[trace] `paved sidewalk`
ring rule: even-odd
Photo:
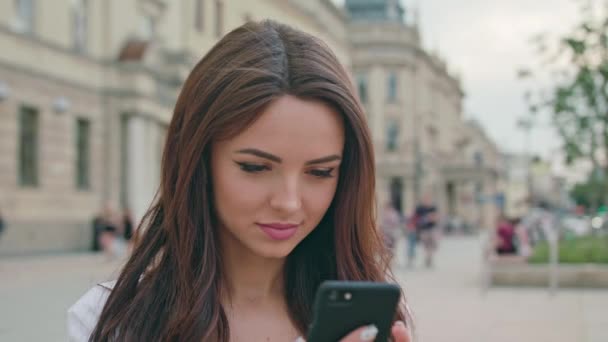
[[[435,270],[427,270],[421,267],[411,270],[396,266],[395,270],[406,291],[411,306],[415,313],[418,342],[470,342],[474,341],[521,342],[531,341],[564,342],[608,342],[608,290],[601,291],[565,290],[552,297],[543,289],[492,289],[483,295],[479,286],[479,244],[475,238],[451,238],[442,240]],[[66,309],[89,288],[97,282],[115,278],[120,262],[106,262],[102,255],[86,254],[72,254],[55,256],[6,259],[0,259],[0,341],[66,341],[65,317]]]
[[[492,288],[485,294],[481,291],[480,280],[481,261],[480,256],[480,243],[476,238],[464,237],[451,237],[441,241],[435,269],[427,270],[420,266],[412,271],[396,266],[397,275],[405,290],[414,313],[419,340],[423,342],[486,341],[509,342],[575,342],[608,342],[608,290],[559,290],[555,296],[550,296],[547,289],[523,288]],[[402,255],[396,264],[401,264],[404,259]],[[403,254],[402,243],[397,252]]]
[[[117,277],[117,271],[120,266],[119,262],[108,262],[102,255],[90,254],[69,254],[38,257],[0,259],[0,341],[4,342],[49,341],[67,341],[66,322],[66,311],[77,299],[98,282]]]

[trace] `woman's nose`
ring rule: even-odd
[[[297,176],[289,176],[282,180],[274,192],[270,201],[270,204],[273,209],[287,213],[291,213],[300,209],[302,205],[301,195],[299,181]]]

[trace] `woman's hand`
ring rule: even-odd
[[[378,329],[373,325],[362,327],[355,330],[339,341],[342,342],[370,342],[374,341],[378,333]],[[409,335],[407,329],[402,321],[397,321],[393,326],[391,330],[392,340],[394,342],[410,342]],[[301,337],[296,340],[296,342],[305,342],[305,340]]]

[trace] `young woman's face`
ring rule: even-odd
[[[270,104],[255,123],[232,139],[218,142],[213,145],[211,163],[215,205],[221,223],[220,236],[225,248],[245,248],[259,256],[275,258],[284,258],[317,226],[330,205],[335,194],[344,144],[344,128],[341,116],[331,108],[321,102],[301,99],[286,95]]]

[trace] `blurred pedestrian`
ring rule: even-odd
[[[507,219],[504,215],[501,215],[498,220],[496,230],[496,244],[495,249],[497,254],[502,255],[509,255],[517,253],[515,242],[516,235],[515,228],[511,221]]]
[[[425,251],[425,265],[428,269],[433,266],[433,260],[437,245],[436,227],[437,225],[437,208],[433,203],[429,195],[425,195],[421,203],[416,208],[414,214],[416,218],[416,227],[417,233]]]
[[[134,226],[132,214],[131,210],[128,207],[124,209],[123,216],[123,228],[124,232],[123,236],[126,241],[130,241],[133,236],[134,232]]]
[[[512,220],[511,222],[513,226],[515,231],[516,241],[516,249],[519,255],[527,259],[532,253],[532,248],[529,240],[528,233],[525,226],[522,224],[522,220],[519,217]]]
[[[394,249],[397,241],[397,237],[400,232],[400,226],[402,222],[400,213],[393,205],[392,201],[388,200],[385,204],[383,210],[381,220],[381,230],[386,247],[389,249],[390,253],[391,261],[394,254]]]
[[[106,229],[106,221],[104,217],[104,213],[106,210],[102,208],[94,217],[92,221],[92,238],[91,251],[101,251],[102,249],[100,241],[101,239],[101,235]],[[105,204],[104,207],[105,209]]]
[[[404,227],[407,244],[406,249],[406,254],[407,266],[410,268],[414,266],[415,259],[416,253],[416,247],[418,240],[418,233],[416,228],[417,224],[417,217],[415,213],[408,218],[404,219]]]
[[[127,248],[127,252],[131,254],[134,244],[134,238],[136,226],[135,225],[132,212],[130,208],[126,207],[123,212],[122,222],[123,232],[122,237]]]
[[[126,251],[126,243],[123,236],[124,232],[122,218],[116,211],[111,201],[107,201],[98,217],[94,220],[94,224],[98,237],[98,243],[97,247],[101,249],[109,259],[124,255]]]

